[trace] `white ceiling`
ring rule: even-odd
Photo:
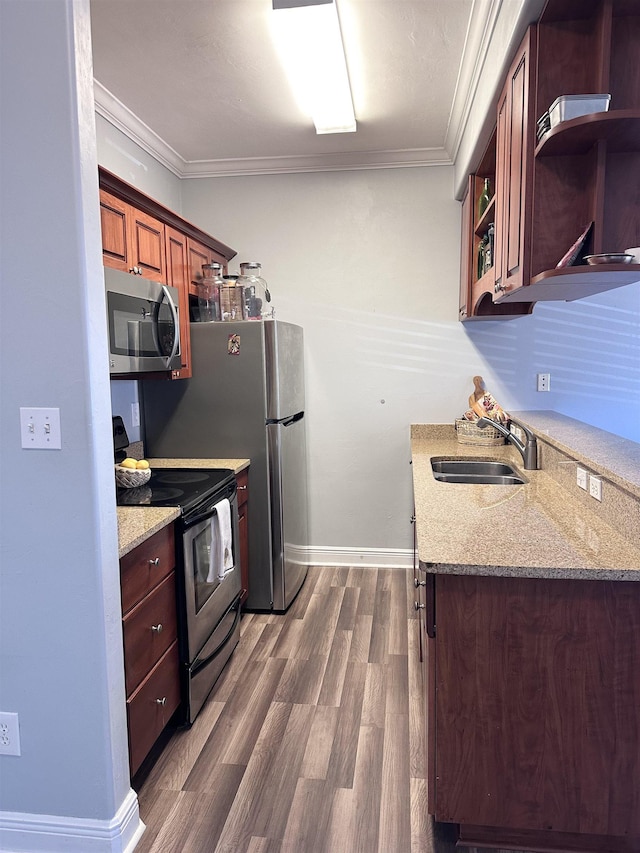
[[[269,26],[272,0],[91,0],[92,30],[97,111],[126,132],[180,176],[232,174],[453,162],[468,103],[467,95],[483,42],[483,33],[497,0],[338,0],[358,125],[357,133],[316,135],[311,120],[299,113],[273,48]]]

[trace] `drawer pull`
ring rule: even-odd
[[[425,609],[426,605],[424,603],[420,603],[416,601],[414,603],[414,607],[416,611],[419,611],[421,609]]]
[[[159,634],[163,631],[163,627],[161,623],[158,623],[158,625],[153,625],[151,626],[151,630],[156,633]]]
[[[157,557],[149,560],[149,565],[154,566],[158,566],[160,562],[160,558]]]
[[[248,489],[247,485],[243,485],[241,486],[237,486],[237,490],[240,491],[244,491]]]
[[[164,706],[166,703],[166,697],[161,697],[163,698],[156,698],[156,703],[161,706]]]

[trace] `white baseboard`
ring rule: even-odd
[[[306,551],[305,561],[309,565],[329,566],[342,567],[395,568],[409,569],[413,567],[413,549],[380,549],[321,547],[310,546]]]
[[[0,850],[4,853],[133,853],[145,829],[139,815],[137,794],[131,789],[114,818],[110,820],[101,820],[26,813],[0,812]]]

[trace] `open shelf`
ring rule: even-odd
[[[487,207],[478,221],[475,227],[474,232],[476,236],[481,237],[487,233],[489,225],[495,221],[495,208],[496,198],[495,200],[495,193],[490,200]]]
[[[571,301],[623,286],[640,282],[640,264],[600,264],[602,265],[568,267],[544,271],[533,277],[530,284],[501,297],[496,304],[527,302],[534,300],[553,301]]]
[[[599,140],[605,140],[610,151],[620,152],[629,151],[640,151],[640,110],[626,109],[595,113],[561,122],[550,130],[536,147],[535,156],[540,157],[558,155],[577,155],[586,153]]]

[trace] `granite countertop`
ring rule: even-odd
[[[457,442],[453,425],[412,425],[411,442],[418,556],[422,566],[435,573],[640,581],[640,528],[635,537],[626,536],[585,505],[543,470],[524,471],[520,454],[510,445],[494,447],[464,445]],[[529,482],[516,486],[456,484],[436,482],[431,469],[431,457],[482,457],[510,462]],[[618,480],[633,501],[638,470],[637,444],[628,441],[628,456],[622,449],[610,474],[611,481]],[[539,418],[537,428],[533,413],[513,414],[535,430],[553,429],[552,419]],[[597,457],[592,447],[588,456],[573,454],[592,471],[599,471]],[[611,465],[611,458],[603,451],[602,465]],[[564,427],[570,428],[569,419],[559,416]],[[551,439],[566,448],[560,439]]]
[[[516,420],[520,420],[536,432],[544,441],[562,451],[567,452],[579,462],[594,472],[598,473],[620,486],[640,499],[640,444],[605,431],[552,411],[536,411],[534,412],[515,412],[511,413]]]
[[[117,507],[118,534],[120,558],[135,548],[163,527],[179,517],[181,511],[176,507],[156,507],[133,506],[129,507]],[[250,459],[176,459],[148,459],[151,468],[225,468],[232,469],[236,475],[250,465]]]

